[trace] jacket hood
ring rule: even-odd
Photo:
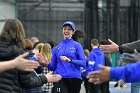
[[[95,52],[93,53],[96,53],[98,55],[102,55],[103,52],[102,52],[100,48],[96,48],[91,50]]]
[[[21,53],[21,49],[16,46],[17,45],[12,45],[6,42],[2,41],[0,41],[0,60],[4,60],[2,61],[7,60],[9,60],[14,58],[20,54]]]

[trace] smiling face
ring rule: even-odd
[[[72,30],[71,26],[67,25],[65,26],[64,26],[62,30],[63,30],[63,35],[65,39],[67,38],[71,38],[74,33],[73,28]]]

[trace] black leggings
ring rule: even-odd
[[[82,80],[81,80],[77,78],[63,78],[62,80],[56,83],[54,83],[54,87],[53,88],[52,93],[80,93],[81,86]]]

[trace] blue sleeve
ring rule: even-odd
[[[37,58],[34,56],[29,56],[28,59],[31,60],[37,61]]]
[[[77,51],[76,52],[78,56],[78,58],[76,59],[71,59],[71,63],[72,63],[80,67],[85,67],[86,66],[86,62],[84,52],[82,46],[80,44],[75,47],[77,47]]]
[[[90,65],[94,66],[95,64],[95,58],[94,53],[91,52],[87,60],[88,61],[88,65]]]
[[[140,60],[139,62],[129,65],[127,65],[123,67],[111,68],[110,73],[110,79],[114,79],[118,80],[122,79],[126,82],[128,83],[131,82],[140,82],[140,74],[139,70],[140,66]]]
[[[55,53],[57,50],[56,49],[58,48],[56,48],[52,50],[52,59],[50,63],[48,64],[48,68],[53,71],[56,69],[57,65],[57,57]]]
[[[38,73],[36,74],[41,74],[43,71],[43,66],[41,65],[36,69],[34,70]],[[34,56],[29,56],[28,59],[31,60],[37,61],[37,58]]]
[[[88,70],[89,71],[94,71],[95,69],[94,70],[95,62],[95,57],[93,53],[91,52],[87,60]]]
[[[94,53],[91,52],[87,60],[90,61],[95,61],[95,58]]]

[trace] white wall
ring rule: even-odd
[[[15,9],[16,11],[15,6],[15,0],[0,0],[0,33],[2,29],[6,19],[15,18],[15,13],[16,15]]]

